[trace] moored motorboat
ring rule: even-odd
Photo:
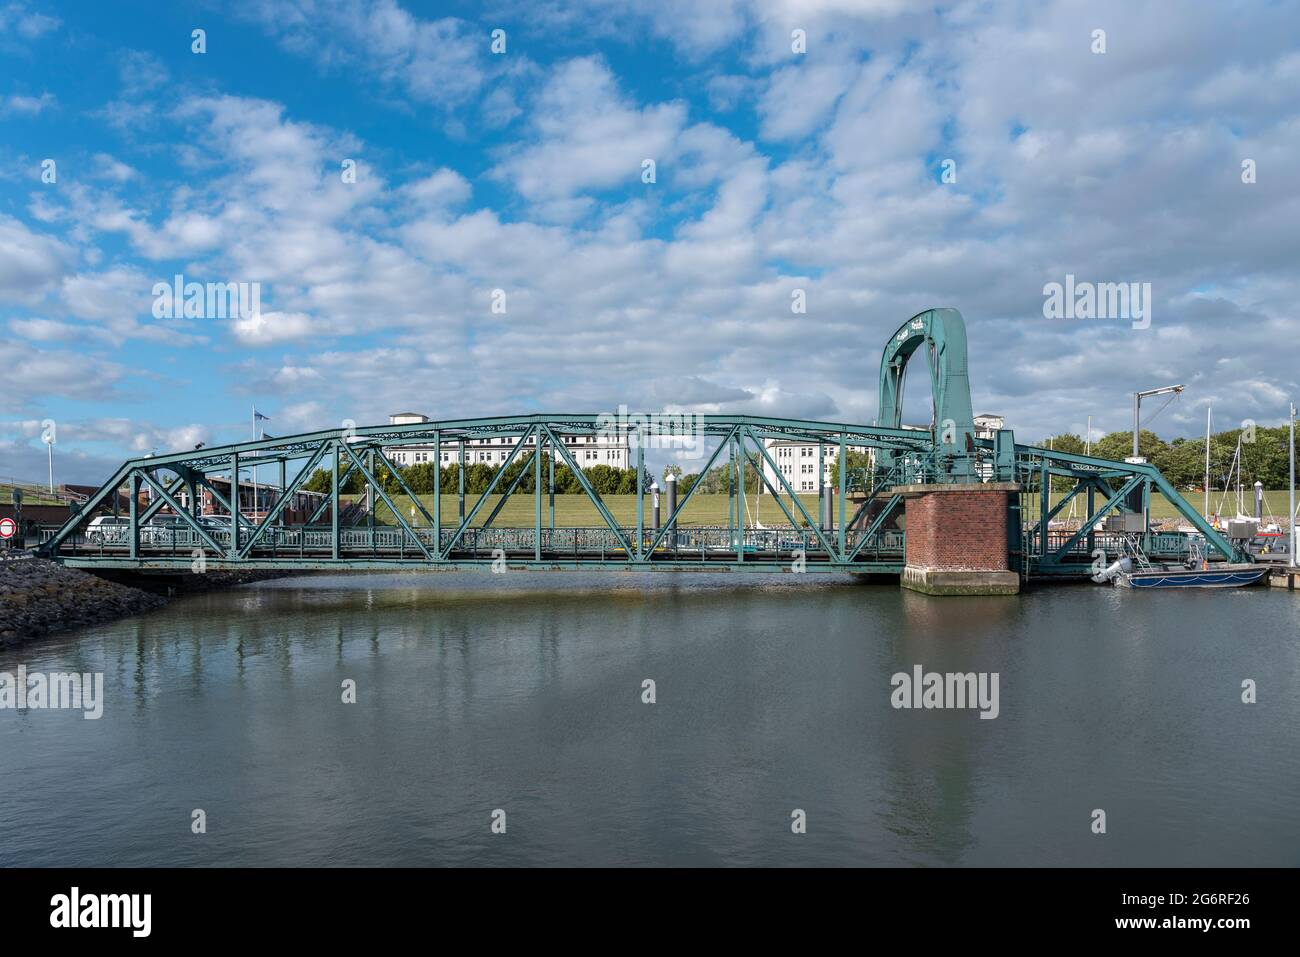
[[[1179,566],[1138,568],[1119,572],[1113,577],[1116,584],[1132,588],[1227,588],[1248,586],[1258,583],[1268,572],[1267,566],[1245,563],[1217,564],[1202,568],[1188,568]]]

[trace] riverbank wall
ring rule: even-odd
[[[0,560],[0,646],[11,647],[61,632],[145,613],[167,605],[172,598],[187,593],[232,587],[250,582],[287,576],[285,572],[215,572],[203,575],[159,576],[90,574],[39,557]]]

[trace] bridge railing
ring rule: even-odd
[[[452,554],[489,558],[499,551],[509,555],[536,551],[536,530],[531,527],[468,528],[457,538],[456,529],[445,526],[437,537],[433,528],[419,527],[409,530],[391,526],[339,529],[339,551],[347,555],[396,555],[413,558],[422,553],[417,541],[438,555],[456,543]],[[725,526],[681,526],[666,534],[655,549],[655,556],[760,553],[797,559],[797,552],[820,561],[831,557],[814,531],[807,528],[782,527],[735,529]],[[622,538],[607,526],[541,528],[540,549],[548,558],[627,557],[624,540],[636,547],[636,526],[620,527]],[[257,556],[331,555],[334,535],[329,527],[286,526],[267,528],[252,552]],[[188,556],[197,551],[210,552],[210,547],[190,528],[172,525],[161,527],[145,526],[141,528],[140,549],[144,555]],[[892,528],[867,536],[863,530],[851,529],[845,532],[846,548],[858,551],[856,562],[900,558],[904,549],[904,532]],[[123,554],[130,548],[130,527],[104,526],[89,539],[80,537],[67,544],[84,552],[103,555]],[[208,536],[226,552],[230,547],[231,532],[227,529],[208,529]],[[658,530],[643,529],[641,549],[648,554]],[[54,533],[55,529],[42,530],[42,542]],[[247,530],[241,530],[241,540],[246,540]]]
[[[1090,548],[1087,536],[1078,540],[1064,553],[1072,560],[1085,559],[1092,561],[1094,549],[1101,549],[1109,557],[1122,555],[1126,536],[1122,532],[1094,531]],[[1150,546],[1145,550],[1151,555],[1170,558],[1185,558],[1190,552],[1189,534],[1182,532],[1152,532],[1149,537]],[[1074,530],[1049,530],[1047,538],[1048,552],[1054,554],[1064,547],[1074,535]],[[1036,555],[1041,553],[1040,539],[1031,526],[1025,526],[1024,537]]]

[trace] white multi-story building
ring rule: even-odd
[[[1004,428],[1004,417],[996,414],[982,414],[974,416],[975,435],[979,438],[988,439],[994,439],[998,431]],[[994,473],[994,463],[990,458],[986,458],[977,465],[977,471],[982,481],[991,481]]]
[[[995,433],[1004,427],[1004,417],[996,414],[982,414],[974,416],[973,422],[975,427],[976,437],[990,439],[995,438]]]
[[[619,469],[632,467],[627,435],[611,436],[597,434],[593,435],[557,435],[578,466],[584,469],[600,464]],[[385,454],[395,465],[402,466],[428,462],[437,462],[441,468],[460,462],[460,440],[443,440],[440,451],[432,445],[405,445],[385,449]],[[465,441],[465,466],[479,463],[497,467],[504,464],[517,440],[515,437],[487,437]],[[426,415],[410,412],[390,414],[389,424],[411,424],[431,421]],[[530,438],[524,448],[535,445],[535,438]],[[558,453],[550,452],[560,461]]]
[[[765,439],[764,444],[768,454],[792,490],[797,493],[816,492],[818,488],[819,443],[795,440]],[[831,468],[838,455],[839,445],[826,444],[821,460],[824,465],[824,481],[827,486],[831,486]],[[771,465],[764,460],[763,466],[765,479],[778,489],[782,488]],[[874,461],[874,452],[865,446],[849,445],[848,450],[855,452],[868,452]]]

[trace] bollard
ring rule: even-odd
[[[677,507],[677,478],[675,474],[669,473],[666,477],[666,483],[667,500],[666,504],[667,510],[670,520],[669,535],[671,536],[675,531],[671,524],[671,518],[675,512]]]

